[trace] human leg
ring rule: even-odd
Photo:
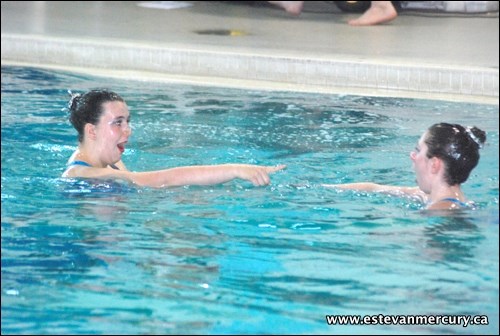
[[[348,21],[348,25],[359,26],[365,26],[388,22],[396,18],[398,14],[394,6],[391,1],[372,1],[369,9],[359,17],[353,20]]]
[[[288,13],[294,15],[298,15],[301,13],[304,3],[304,1],[268,1],[269,3],[282,8]]]

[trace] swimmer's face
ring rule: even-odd
[[[131,133],[130,118],[130,114],[127,106],[124,102],[118,101],[111,101],[103,104],[103,109],[104,111],[100,118],[98,125],[96,127],[96,139],[98,139],[98,150],[105,159],[109,162],[114,163],[119,161],[123,152],[125,151],[125,146]]]
[[[424,141],[428,133],[424,133],[419,140],[415,148],[415,150],[410,153],[410,156],[416,176],[417,183],[421,190],[427,193],[430,192],[429,179],[429,170],[431,162],[427,155],[428,148]]]

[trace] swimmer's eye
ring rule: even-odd
[[[125,119],[121,118],[119,119],[114,120],[110,122],[109,121],[109,125],[123,128],[131,128],[130,122],[130,118],[125,121]]]

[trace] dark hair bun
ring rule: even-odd
[[[466,127],[466,131],[469,137],[481,148],[484,144],[486,140],[486,133],[480,129],[474,126],[472,127]]]

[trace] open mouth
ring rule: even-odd
[[[123,153],[125,150],[125,142],[123,143],[121,143],[117,145],[117,146],[121,153]]]

